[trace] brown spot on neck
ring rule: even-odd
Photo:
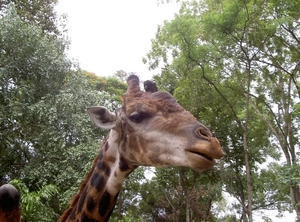
[[[115,163],[116,159],[116,157],[112,156],[110,156],[107,158],[109,162],[114,163]]]
[[[130,169],[130,168],[127,163],[123,156],[120,156],[119,169],[122,171],[126,171]]]

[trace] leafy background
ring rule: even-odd
[[[293,0],[204,1],[180,1],[181,7],[173,19],[158,27],[155,37],[151,41],[152,47],[142,60],[150,69],[161,70],[154,78],[160,89],[170,92],[184,108],[215,132],[227,154],[213,170],[200,174],[185,168],[173,167],[164,169],[138,168],[125,182],[119,197],[118,202],[110,221],[253,221],[256,214],[264,221],[272,221],[264,212],[276,209],[279,218],[285,210],[294,211],[298,217],[300,213],[299,174],[299,101],[300,97],[299,82],[300,44],[299,31],[300,0]],[[107,133],[93,126],[85,112],[87,106],[102,105],[113,111],[120,105],[122,95],[126,89],[125,79],[129,73],[118,71],[111,77],[99,76],[81,69],[77,62],[68,58],[69,41],[65,29],[66,17],[58,15],[54,9],[58,1],[0,1],[0,184],[11,182],[22,192],[22,221],[57,221],[89,169],[93,159],[99,151],[99,144]],[[146,177],[145,170],[152,173],[152,178]]]

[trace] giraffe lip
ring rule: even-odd
[[[214,161],[214,159],[206,154],[202,153],[198,151],[192,150],[187,150],[188,152],[202,157],[203,158],[204,158],[210,161]]]

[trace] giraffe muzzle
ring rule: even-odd
[[[197,127],[195,131],[195,134],[198,139],[206,141],[210,143],[210,145],[204,149],[197,150],[197,151],[193,153],[197,153],[208,159],[208,160],[213,159],[219,159],[223,157],[224,153],[219,141],[210,130],[208,130],[205,126],[201,125],[202,126]]]

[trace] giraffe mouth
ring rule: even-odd
[[[193,153],[191,154],[197,155],[209,161],[213,161],[215,160],[211,157],[203,153],[193,150],[186,150],[190,153]]]

